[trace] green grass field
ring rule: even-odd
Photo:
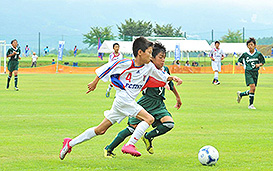
[[[105,98],[105,93],[108,83],[100,82],[96,90],[86,96],[87,85],[94,77],[94,75],[50,74],[45,75],[37,74],[20,74],[19,79],[19,85],[20,91],[5,90],[6,75],[0,75],[0,170],[273,170],[273,129],[272,125],[273,115],[273,95],[272,75],[264,73],[260,75],[254,103],[257,110],[248,110],[248,97],[243,98],[239,105],[236,101],[236,94],[238,90],[243,91],[247,89],[244,82],[244,75],[240,74],[233,75],[225,74],[220,74],[221,85],[217,86],[211,84],[213,76],[208,74],[192,74],[178,75],[185,82],[177,88],[182,98],[183,106],[179,111],[174,108],[175,102],[174,95],[170,92],[166,92],[167,99],[166,104],[175,121],[175,128],[170,132],[154,140],[155,155],[151,155],[146,152],[144,143],[140,140],[136,145],[142,156],[138,158],[122,154],[120,145],[116,150],[117,157],[113,159],[107,159],[103,157],[103,148],[112,141],[117,132],[126,127],[127,118],[120,124],[116,124],[107,131],[105,135],[96,137],[73,148],[72,152],[62,161],[58,157],[64,137],[75,137],[90,127],[96,126],[104,118],[103,111],[110,108],[114,98],[114,89],[110,98]],[[211,145],[217,148],[220,154],[220,158],[216,166],[208,167],[201,165],[197,158],[198,150],[205,145]]]

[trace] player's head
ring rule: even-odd
[[[18,45],[18,43],[16,39],[13,39],[11,42],[11,44],[15,49]]]
[[[113,46],[113,48],[116,54],[117,53],[119,52],[119,47],[120,47],[118,43],[114,43]]]
[[[153,43],[150,41],[149,41],[143,37],[140,37],[136,39],[135,40],[133,43],[133,53],[135,57],[136,58],[140,57],[142,62],[147,64],[148,63],[150,62],[150,59],[152,55],[153,47]]]
[[[246,44],[250,51],[251,49],[251,51],[254,50],[256,47],[256,42],[255,38],[251,37],[250,37],[248,41],[247,40]]]
[[[166,48],[159,42],[155,42],[154,45],[152,55],[152,61],[158,69],[162,68],[164,66],[165,62],[166,52]]]
[[[220,42],[219,41],[215,41],[215,47],[218,49],[220,45]]]
[[[33,51],[33,55],[36,55],[35,51],[34,53]]]
[[[25,46],[28,47],[28,45]]]

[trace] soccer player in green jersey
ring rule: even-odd
[[[246,85],[250,87],[250,90],[243,92],[238,91],[237,94],[237,101],[239,104],[243,96],[249,96],[249,104],[248,108],[251,109],[256,109],[253,104],[255,91],[257,85],[258,79],[258,75],[259,75],[258,71],[261,66],[264,65],[265,61],[264,57],[261,52],[257,51],[256,48],[256,42],[254,38],[250,38],[246,43],[249,50],[249,52],[246,52],[241,55],[238,60],[239,65],[244,64],[245,72],[245,77]]]
[[[18,47],[18,43],[16,39],[15,39],[11,41],[11,43],[12,47],[8,49],[7,54],[6,54],[9,59],[8,64],[9,75],[8,76],[6,89],[9,89],[10,82],[12,75],[13,71],[14,73],[15,90],[17,91],[19,90],[17,85],[18,83],[18,67],[19,63],[18,59],[21,59],[20,54],[21,54],[20,47]]]
[[[152,125],[155,129],[145,134],[142,138],[146,146],[147,151],[151,154],[155,153],[154,152],[152,144],[152,140],[156,137],[166,133],[171,130],[174,126],[174,122],[171,115],[166,108],[165,104],[163,100],[165,100],[165,87],[153,88],[147,88],[142,91],[143,96],[136,102],[139,104],[152,115],[156,119]],[[104,157],[111,158],[115,157],[113,151],[120,143],[124,141],[125,138],[131,135],[134,131],[136,127],[141,121],[135,118],[129,118],[128,122],[128,126],[117,134],[117,135],[110,145],[107,145],[104,150]],[[169,75],[169,69],[164,65],[165,61],[166,51],[165,47],[160,43],[156,42],[154,46],[152,56],[152,60],[155,65],[158,69],[168,73]],[[178,110],[181,107],[182,103],[179,95],[177,91],[174,86],[173,82],[169,82],[166,88],[171,90],[174,94],[177,102],[175,106]]]

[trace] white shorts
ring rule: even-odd
[[[221,61],[212,61],[212,63],[211,63],[213,71],[218,70],[220,73],[221,71]]]
[[[136,117],[136,115],[144,108],[138,104],[137,103],[136,101],[127,95],[127,98],[125,94],[125,96],[117,96],[116,94],[116,97],[113,103],[111,110],[108,110],[104,112],[104,116],[113,124],[117,122],[120,123],[124,118],[129,117]]]

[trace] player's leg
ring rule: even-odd
[[[218,78],[218,66],[216,61],[212,61],[211,65],[212,63],[212,68],[214,72],[214,78],[212,83],[215,84],[217,84]]]
[[[16,86],[14,87],[17,92],[19,90],[18,85],[18,70],[15,70],[14,73],[14,82],[15,84],[14,85]]]
[[[247,108],[252,109],[256,109],[253,104],[254,100],[255,88],[256,90],[255,84],[249,84],[250,88],[249,95],[249,107]]]
[[[130,125],[128,126],[117,134],[117,135],[111,143],[105,147],[104,152],[104,157],[111,158],[112,158],[116,155],[113,152],[116,147],[125,140],[128,136],[132,135],[137,125]]]
[[[10,83],[11,77],[12,79],[12,72],[10,70],[8,76],[7,80],[7,84],[6,89],[9,89]]]
[[[135,130],[128,142],[123,146],[122,151],[124,153],[128,153],[134,156],[141,156],[141,153],[137,151],[136,150],[134,145],[143,135],[148,128],[154,121],[154,117],[148,113],[145,109],[142,109],[136,116],[137,119],[142,120],[138,125]]]
[[[110,92],[113,86],[112,84],[109,84],[107,89],[106,92],[106,97],[109,97],[110,96]]]
[[[147,133],[144,134],[143,139],[144,142],[146,146],[147,151],[151,154],[155,153],[154,152],[152,144],[153,139],[156,137],[164,134],[171,130],[174,126],[174,122],[172,117],[171,117],[169,113],[166,114],[168,114],[167,116],[163,116],[160,120],[159,124],[157,124],[156,128]]]
[[[63,143],[63,147],[60,152],[60,156],[59,156],[62,161],[64,159],[66,154],[71,152],[73,146],[74,147],[76,145],[88,140],[89,140],[94,137],[98,135],[101,135],[105,133],[110,126],[112,126],[112,122],[105,118],[97,127],[93,127],[88,129],[84,132],[75,138],[74,139],[66,138],[65,138]]]

